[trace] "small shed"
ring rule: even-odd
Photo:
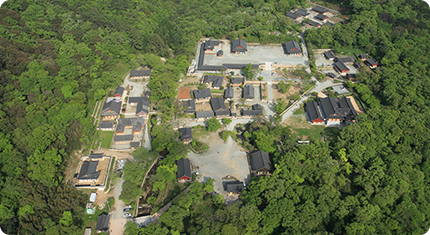
[[[89,201],[93,203],[94,202],[95,202],[97,195],[97,193],[91,193]]]

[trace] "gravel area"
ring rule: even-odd
[[[191,161],[193,165],[199,167],[199,179],[204,182],[209,178],[215,179],[214,188],[216,193],[221,194],[226,199],[228,199],[228,195],[224,188],[223,181],[227,181],[222,179],[228,175],[232,176],[239,180],[248,184],[250,181],[250,174],[248,162],[246,154],[239,145],[230,138],[228,139],[226,143],[218,136],[218,133],[213,133],[200,140],[210,145],[208,152],[201,154],[189,153],[188,157]]]

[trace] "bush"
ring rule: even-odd
[[[263,81],[261,80],[265,79],[261,76],[259,76],[258,79],[259,81]]]
[[[231,119],[227,118],[223,118],[222,121],[224,124],[229,124],[233,121]]]

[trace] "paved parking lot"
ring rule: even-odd
[[[277,62],[277,64],[293,65],[304,64],[307,58],[303,56],[289,56],[285,54],[283,49],[281,45],[274,46],[267,45],[253,46],[249,45],[247,46],[248,50],[245,54],[236,54],[230,53],[230,43],[224,43],[220,50],[224,50],[224,55],[220,58],[215,55],[205,55],[204,62],[205,65],[211,65],[234,64],[249,64],[247,63],[258,64],[268,62]]]
[[[335,62],[331,60],[327,60],[322,54],[323,53],[314,53],[315,61],[315,63],[317,67],[324,66],[332,66],[334,63]]]
[[[248,184],[250,181],[250,173],[246,153],[242,151],[240,146],[230,138],[229,138],[226,144],[218,135],[218,133],[213,133],[201,139],[204,142],[210,146],[208,152],[201,154],[197,154],[190,152],[188,156],[194,166],[198,166],[199,168],[200,180],[204,182],[209,178],[215,179],[214,188],[216,192],[222,195],[227,199],[228,198],[227,193],[224,189],[223,180],[222,178],[228,175],[235,177],[235,178]]]
[[[131,90],[130,91],[129,96],[132,97],[141,97],[146,90],[150,90],[147,87],[148,79],[144,81],[140,80],[130,80],[129,78],[129,74],[128,74],[122,86],[127,89],[128,86],[130,90],[131,89],[132,86],[133,88],[133,90]]]

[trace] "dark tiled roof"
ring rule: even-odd
[[[100,172],[101,171],[96,171],[98,165],[98,161],[85,161],[82,165],[78,176],[77,179],[82,180],[95,180],[99,178]]]
[[[199,118],[210,118],[214,117],[214,112],[212,111],[198,111],[196,112],[196,116],[197,120]]]
[[[215,111],[215,116],[230,116],[230,109],[227,109],[223,110]]]
[[[208,87],[207,89],[199,90],[195,90],[193,91],[194,97],[195,99],[210,98],[211,98],[211,95],[210,90]]]
[[[179,179],[185,176],[191,178],[192,178],[191,171],[191,167],[189,159],[183,158],[177,161],[177,175],[178,179]]]
[[[287,15],[289,17],[293,20],[295,20],[300,17],[300,16],[294,13],[290,12],[288,12]]]
[[[215,97],[217,98],[212,98],[210,101],[213,111],[225,110],[226,108],[226,106],[224,102],[224,99],[220,97]]]
[[[227,182],[226,184],[226,188],[227,192],[232,193],[237,193],[242,192],[243,188],[244,190],[244,186],[243,182]]]
[[[371,58],[367,60],[366,59],[366,63],[367,63],[372,66],[376,64],[378,64],[378,63],[375,59]]]
[[[221,50],[220,50],[217,52],[217,56],[222,56],[223,55],[223,51]]]
[[[206,50],[210,50],[215,48],[214,47],[219,45],[220,43],[220,41],[219,40],[215,40],[212,38],[206,41],[204,49]]]
[[[103,153],[93,153],[89,155],[89,158],[92,159],[96,159],[103,158]]]
[[[121,118],[118,120],[118,124],[116,128],[116,132],[120,131],[123,132],[124,132],[126,126],[132,126],[132,131],[142,131],[143,125],[144,125],[144,121],[142,117],[138,117],[136,118]]]
[[[186,108],[186,111],[184,112],[189,113],[194,113],[196,110],[195,100],[187,100],[189,101],[184,101],[183,104]]]
[[[130,73],[130,77],[141,76],[150,76],[151,74],[151,70],[132,70]]]
[[[123,88],[124,87],[118,86],[115,91],[114,95],[118,95],[122,96],[123,94],[125,89]]]
[[[243,89],[243,97],[247,99],[253,99],[254,97],[254,89],[253,85],[246,85]]]
[[[356,79],[357,78],[356,74],[352,74],[348,73],[347,76],[349,79]]]
[[[136,109],[136,115],[139,115],[141,113],[149,114],[150,109],[150,105],[148,101],[144,99],[140,100],[137,104]]]
[[[204,78],[203,82],[208,84],[215,81],[219,78],[223,78],[223,76],[209,75],[205,75]]]
[[[335,108],[337,107],[337,103],[335,98],[329,97],[325,97],[327,98],[319,98],[320,104],[320,106],[324,115],[325,119],[328,119],[332,117],[339,118],[340,118],[336,112]]]
[[[115,135],[114,138],[114,142],[131,141],[133,140],[133,135]]]
[[[100,128],[104,129],[108,129],[113,128],[114,124],[114,122],[101,122],[100,124]]]
[[[105,231],[109,230],[109,228],[110,214],[103,214],[99,215],[96,226],[96,231]]]
[[[148,102],[148,98],[144,96],[142,97],[129,97],[128,100],[129,103],[137,103],[141,101],[145,101]]]
[[[228,87],[230,88],[225,89],[224,93],[224,97],[227,98],[234,98],[234,92],[233,88]]]
[[[192,139],[192,129],[190,128],[181,128],[179,129],[178,129],[181,134],[180,140],[181,138],[181,140]]]
[[[349,71],[349,70],[345,65],[345,64],[340,61],[337,62],[333,65],[339,70],[337,71],[342,71],[346,69]]]
[[[228,69],[243,69],[249,64],[223,64],[224,67]],[[257,64],[251,64],[251,68],[253,68],[254,69],[259,67],[259,65]]]
[[[315,120],[319,118],[319,119],[324,120],[319,110],[318,105],[315,101],[311,101],[306,103],[306,110],[308,114],[311,121]]]
[[[355,61],[354,57],[350,56],[346,57],[336,57],[335,61],[337,62],[339,61],[343,63],[355,63]]]
[[[308,9],[303,8],[298,10],[294,13],[301,16],[306,16],[310,14],[307,10]]]
[[[304,23],[311,25],[309,26],[317,27],[321,26],[321,24],[313,21],[307,21],[309,22],[304,21]]]
[[[322,14],[318,14],[315,18],[319,20],[324,20],[328,18],[327,16]]]
[[[333,51],[328,51],[323,53],[327,60],[328,59],[334,59],[335,57],[335,53],[334,55]]]
[[[122,102],[114,100],[109,101],[111,102],[105,102],[102,108],[101,115],[102,116],[112,116],[119,115],[121,107]]]
[[[285,46],[286,54],[295,54],[302,53],[299,43],[293,40],[287,42],[285,42]]]
[[[242,109],[241,112],[242,110],[242,115],[245,116],[256,116],[262,113],[262,110],[252,110]]]
[[[259,104],[256,104],[252,105],[252,110],[262,110],[262,106]]]
[[[312,10],[317,12],[320,13],[324,13],[329,11],[325,8],[318,6],[314,6]]]
[[[368,57],[368,55],[366,54],[361,54],[357,56],[361,59],[367,59]]]
[[[130,142],[130,147],[139,147],[140,146],[140,142],[136,141],[137,142]]]
[[[333,73],[330,72],[325,74],[330,77],[334,78],[337,76]]]
[[[221,87],[223,82],[224,77],[221,76],[219,77],[212,83],[212,87]]]
[[[145,91],[144,94],[144,96],[149,97],[150,97],[151,93],[150,91]]]
[[[357,63],[354,64],[354,68],[355,66],[358,70],[359,69],[363,66],[361,64],[357,62]]]
[[[258,151],[253,153],[252,153],[250,157],[251,163],[251,167],[253,171],[259,171],[264,169],[265,168],[270,171],[274,170],[271,162],[270,157],[268,153],[261,150]]]
[[[232,52],[243,52],[247,51],[247,44],[246,40],[244,40],[240,38],[239,39],[232,41]]]
[[[231,78],[231,83],[234,84],[242,84],[243,82],[243,78]]]
[[[216,65],[202,65],[201,67],[200,65],[198,70],[207,71],[220,71],[224,69],[224,70],[227,68],[221,65],[220,66]],[[203,58],[202,54],[200,57],[201,58]]]

